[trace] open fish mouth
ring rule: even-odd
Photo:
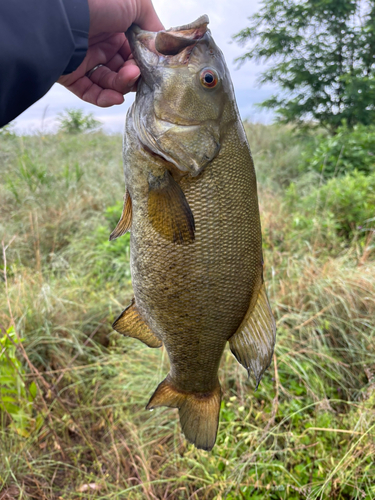
[[[166,62],[181,64],[187,63],[192,50],[197,42],[203,38],[207,31],[207,27],[209,20],[208,15],[203,15],[193,22],[189,24],[158,32],[154,32],[143,30],[138,25],[133,25],[127,30],[126,35],[136,62],[141,67],[143,62],[154,65],[158,64],[161,58],[166,59]]]

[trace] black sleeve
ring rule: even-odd
[[[87,0],[5,0],[0,2],[0,128],[12,120],[44,95],[62,74],[66,74],[75,70],[84,58],[88,47],[89,13]]]

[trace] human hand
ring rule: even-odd
[[[150,0],[88,0],[90,15],[89,48],[83,61],[74,72],[60,77],[58,82],[63,85],[83,100],[101,107],[107,107],[120,104],[124,101],[123,95],[133,90],[141,72],[132,57],[130,48],[124,32],[134,23],[147,30],[158,31],[164,29],[156,13]],[[94,71],[90,77],[85,75],[99,64],[103,65]]]

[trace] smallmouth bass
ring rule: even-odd
[[[268,301],[263,280],[262,240],[255,173],[252,158],[238,110],[230,77],[223,55],[207,29],[208,17],[203,16],[191,24],[156,33],[132,26],[126,34],[141,74],[135,101],[127,115],[124,139],[124,166],[126,190],[123,213],[110,238],[114,239],[131,230],[131,269],[134,299],[113,324],[114,329],[125,335],[139,339],[151,347],[165,346],[170,360],[170,372],[164,381],[160,383],[147,405],[148,409],[163,406],[179,408],[181,426],[186,438],[198,448],[209,450],[214,446],[218,427],[221,393],[218,377],[219,364],[227,341],[233,354],[249,373],[253,372],[257,385],[271,361],[275,340],[275,322]]]

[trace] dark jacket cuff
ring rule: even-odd
[[[75,48],[70,60],[63,73],[63,75],[69,74],[79,67],[85,57],[88,47],[88,40],[90,21],[88,4],[87,0],[63,0],[63,2],[68,20],[70,25]]]

